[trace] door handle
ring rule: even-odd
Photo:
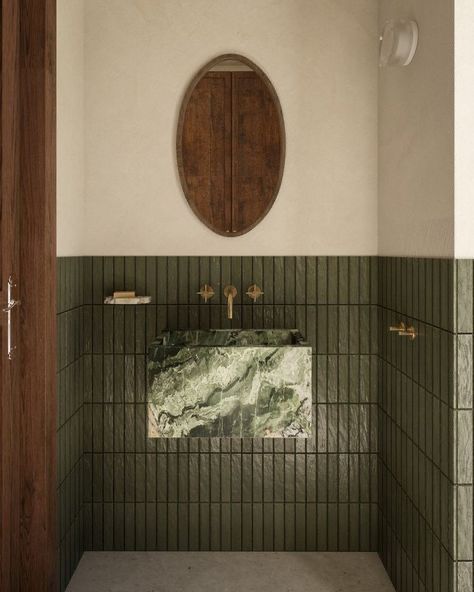
[[[12,295],[13,289],[16,285],[14,282],[13,277],[10,275],[7,286],[7,299],[8,299],[6,307],[3,308],[2,311],[7,314],[7,351],[8,359],[11,360],[13,356],[16,346],[13,345],[12,340],[12,321],[11,314],[13,309],[21,304],[21,300],[15,300]]]
[[[12,299],[14,300],[9,301],[6,307],[4,309],[3,307],[3,312],[7,313],[11,311],[14,307],[20,305],[21,303],[21,301],[20,300],[16,300]]]

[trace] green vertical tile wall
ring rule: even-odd
[[[63,590],[83,550],[378,550],[398,592],[472,592],[473,490],[472,437],[474,265],[472,261],[346,257],[88,257],[58,259],[58,481],[61,586]],[[164,328],[216,328],[228,326],[250,328],[297,327],[313,346],[313,438],[307,441],[246,439],[194,439],[152,440],[146,438],[146,345]],[[151,306],[103,306],[103,297],[118,289],[134,289],[153,298]],[[414,324],[420,336],[413,343],[388,331],[388,326],[402,321]],[[233,322],[227,321],[223,287],[231,281],[238,288]],[[204,282],[214,285],[216,297],[206,306],[195,293]],[[244,293],[254,281],[264,289],[264,299],[253,305]]]
[[[60,589],[64,590],[84,550],[83,493],[83,401],[84,393],[83,370],[83,258],[74,257],[57,260],[57,395],[57,418],[58,466],[57,472],[58,528],[58,565]]]
[[[448,260],[381,258],[379,262],[379,438],[379,552],[397,591],[456,592],[472,592],[472,457],[472,400],[473,262]],[[414,325],[419,335],[413,342],[387,330],[401,321]]]
[[[473,379],[474,287],[474,262],[470,260],[456,260],[454,268],[454,296],[453,319],[455,333],[453,353],[454,362],[453,367],[453,410],[452,427],[454,436],[453,443],[453,466],[452,470],[453,490],[453,507],[454,535],[452,540],[454,564],[453,575],[458,592],[472,592],[473,588],[473,467]]]
[[[85,549],[103,550],[375,550],[377,546],[377,358],[376,259],[366,258],[245,257],[84,257],[84,457]],[[300,328],[314,348],[314,435],[311,440],[201,439],[152,440],[146,438],[146,346],[162,329],[229,327],[255,328]],[[151,295],[154,303],[144,306],[103,306],[103,297],[118,289],[133,289]],[[223,288],[230,281],[237,287],[233,322],[227,321]],[[217,296],[207,305],[195,294],[205,282],[213,285]],[[266,293],[256,305],[244,293],[256,281]]]

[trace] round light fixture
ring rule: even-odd
[[[418,27],[416,22],[412,20],[401,20],[393,21],[387,22],[384,26],[383,31],[380,37],[380,56],[379,63],[381,67],[392,66],[406,66],[410,64],[416,52],[418,41]]]

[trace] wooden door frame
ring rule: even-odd
[[[21,472],[20,477],[22,508],[20,542],[21,574],[21,591],[38,590],[52,591],[56,589],[56,341],[56,37],[56,0],[20,0],[20,219],[20,296],[22,301],[20,331],[21,373],[20,387],[21,395]]]
[[[12,270],[18,278],[20,306],[16,358],[18,381],[16,388],[16,415],[9,438],[19,462],[16,467],[18,503],[12,505],[10,538],[13,552],[0,572],[2,592],[52,592],[57,590],[56,483],[56,0],[2,0],[2,15],[16,4],[18,12],[18,39],[17,72],[13,73],[19,79],[19,99],[16,105],[18,134],[8,150],[16,150],[18,180],[17,205],[19,213],[18,236],[19,270]]]

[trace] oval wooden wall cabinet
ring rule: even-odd
[[[226,54],[213,59],[200,70],[189,85],[180,109],[177,134],[177,160],[180,179],[187,201],[198,218],[212,230],[224,236],[239,236],[254,228],[265,216],[272,206],[280,188],[284,169],[285,151],[285,130],[280,102],[273,86],[264,72],[249,59],[237,54]]]

